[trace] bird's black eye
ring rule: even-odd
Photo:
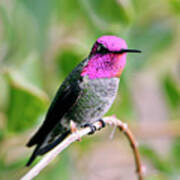
[[[101,44],[98,44],[96,51],[96,53],[104,54],[108,52],[108,49]]]

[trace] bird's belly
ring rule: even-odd
[[[74,106],[66,113],[65,118],[67,120],[72,120],[78,124],[80,126],[87,123],[91,123],[97,120],[103,116],[108,111],[112,104],[116,96],[118,88],[119,80],[118,78],[112,78],[110,79],[99,79],[91,80],[87,79],[81,86],[82,90],[82,94],[81,95]]]

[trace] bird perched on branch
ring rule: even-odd
[[[140,53],[140,50],[128,49],[125,41],[117,36],[108,36],[103,36],[97,39],[93,46],[91,51],[88,57],[84,60],[76,67],[73,70],[67,77],[62,84],[57,92],[57,93],[50,106],[45,119],[42,125],[36,133],[30,140],[27,145],[29,147],[36,145],[36,147],[30,159],[27,164],[28,167],[38,155],[42,155],[49,151],[67,137],[71,132],[71,119],[78,127],[87,126],[91,127],[92,133],[96,130],[92,125],[92,123],[99,120],[103,123],[101,119],[111,106],[117,94],[119,82],[119,79],[125,66],[126,62],[126,53]]]

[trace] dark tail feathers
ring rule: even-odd
[[[28,147],[30,147],[36,144],[41,144],[44,140],[46,136],[45,132],[44,134],[45,130],[44,132],[42,128],[40,128],[30,140],[26,145]]]
[[[34,151],[26,165],[26,166],[30,166],[35,159],[38,155],[42,155],[48,152],[61,142],[70,134],[70,130],[65,132],[61,135],[61,136],[52,143],[47,145],[48,146],[46,146],[42,148],[41,147],[42,144],[37,145],[37,146]],[[29,146],[29,143],[26,145]]]

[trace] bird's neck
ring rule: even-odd
[[[90,58],[87,64],[83,69],[81,75],[82,76],[86,76],[86,75],[90,78],[88,79],[106,78],[120,77],[125,66],[126,62],[126,56],[124,55],[118,55],[108,54],[106,55],[97,55],[90,57]]]

